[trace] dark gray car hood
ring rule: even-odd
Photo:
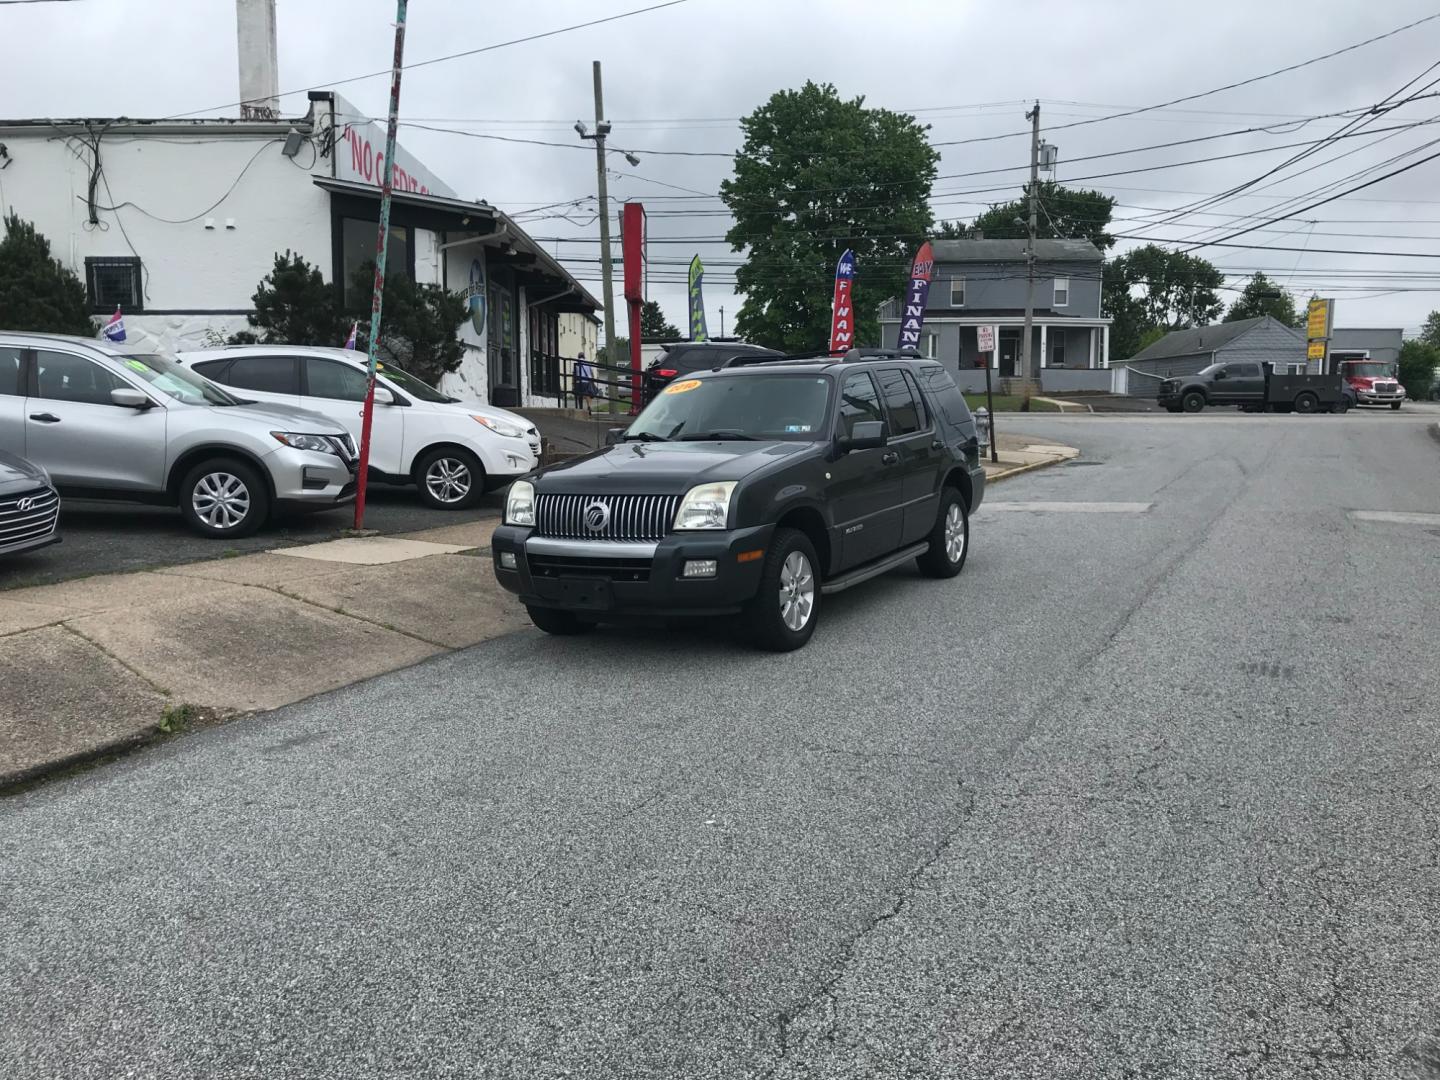
[[[49,486],[49,482],[43,471],[39,467],[25,459],[0,450],[0,496],[8,495],[32,489],[42,485]]]

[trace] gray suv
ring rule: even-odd
[[[253,534],[275,510],[325,509],[353,501],[357,463],[353,439],[337,422],[297,407],[246,401],[161,354],[132,352],[95,339],[0,331],[0,449],[26,458],[47,470],[62,493],[79,497],[120,499],[176,505],[196,532],[219,539]]]

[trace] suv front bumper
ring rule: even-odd
[[[265,460],[274,488],[277,505],[286,510],[321,510],[350,503],[355,499],[357,464],[336,455],[282,446],[266,456]]]
[[[602,616],[697,616],[735,614],[756,594],[773,524],[746,529],[672,534],[657,543],[570,540],[535,536],[533,529],[506,525],[497,528],[492,539],[493,563],[498,582],[529,606],[550,607]],[[687,561],[715,560],[715,576],[689,579],[682,575]],[[759,551],[762,555],[741,561],[740,556]],[[504,565],[507,554],[515,559],[513,569]]]

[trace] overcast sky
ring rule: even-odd
[[[638,169],[614,155],[611,197],[643,199],[650,210],[721,210],[718,200],[671,200],[676,186],[713,194],[731,165],[727,157],[665,155],[654,151],[733,152],[740,134],[735,121],[775,92],[815,78],[884,107],[917,111],[937,141],[1025,131],[1025,101],[1039,98],[1047,127],[1196,93],[1317,56],[1433,13],[1434,0],[1329,3],[1244,0],[1054,3],[872,0],[687,0],[675,7],[407,72],[401,118],[474,132],[565,143],[554,148],[402,128],[401,142],[459,192],[514,212],[561,201],[566,217],[526,217],[532,236],[574,238],[548,244],[599,296],[594,156],[570,128],[577,117],[592,120],[591,60],[602,60],[613,145],[637,149]],[[9,45],[0,74],[0,113],[7,117],[158,116],[209,108],[233,114],[237,91],[233,0],[105,0],[12,4],[0,0],[0,39]],[[1440,300],[1440,278],[1381,281],[1396,270],[1440,273],[1435,259],[1322,254],[1318,247],[1440,254],[1439,160],[1238,241],[1306,249],[1282,252],[1208,248],[1196,252],[1237,273],[1266,268],[1306,300],[1312,290],[1336,297],[1338,325],[1417,327]],[[1344,118],[1102,161],[1070,163],[1077,157],[1268,124],[1380,102],[1440,58],[1440,20],[1331,60],[1171,109],[1049,133],[1061,153],[1057,179],[1150,166],[1320,137]],[[1440,130],[1420,129],[1338,143],[1295,169],[1347,153],[1344,159],[1169,225],[1130,223],[1257,176],[1294,150],[1085,182],[1117,197],[1121,231],[1182,238],[1264,208],[1435,139]],[[278,0],[281,90],[307,88],[386,68],[392,52],[393,0]],[[468,0],[412,0],[405,57],[413,62],[643,7],[648,0],[552,0],[544,5]],[[1020,137],[944,148],[941,175],[1017,166],[1014,172],[936,182],[936,215],[967,218],[1018,190],[1028,158],[1027,141]],[[653,246],[651,294],[683,329],[684,287],[660,282],[662,258],[685,262],[697,249],[706,261],[710,329],[731,328],[740,301],[728,287],[736,258],[722,242]],[[651,236],[719,236],[728,224],[722,216],[651,217]],[[384,112],[388,83],[374,77],[337,88],[361,109]],[[1440,97],[1375,120],[1373,128],[1440,116]],[[231,179],[196,177],[206,202]],[[304,95],[284,97],[282,111],[303,113]]]

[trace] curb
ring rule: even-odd
[[[1018,465],[986,478],[987,484],[993,484],[1020,474],[1052,466],[1062,462],[1077,459],[1056,457],[1049,460]],[[1440,438],[1440,431],[1437,431],[1437,438]]]
[[[154,744],[168,737],[157,729],[153,729],[117,739],[59,758],[19,770],[0,774],[0,799],[19,794],[29,786],[60,774],[129,754]]]

